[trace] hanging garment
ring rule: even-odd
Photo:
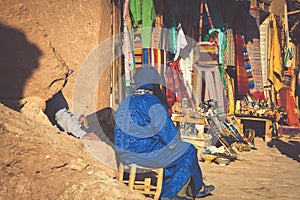
[[[123,47],[124,61],[125,77],[125,81],[126,87],[130,87],[131,82],[131,78],[130,74],[133,63],[133,56],[132,52],[133,50],[132,45],[131,26],[131,22],[129,14],[129,0],[124,1],[123,18],[124,34]]]
[[[161,15],[157,15],[156,18],[155,22],[155,26],[152,31],[151,38],[151,48],[155,49],[159,48],[159,44],[161,39],[161,33],[163,26],[163,16]]]
[[[177,38],[176,53],[174,59],[175,60],[177,60],[179,58],[181,50],[185,48],[188,44],[184,33],[180,23],[179,24],[177,28],[178,29]]]
[[[142,44],[143,48],[150,48],[151,38],[152,26],[155,20],[156,16],[153,0],[130,0],[129,5],[130,11],[132,15],[133,21],[133,27],[135,28],[139,26],[139,24],[141,28],[142,40]]]
[[[200,101],[199,103],[208,101],[209,100],[216,100],[218,105],[217,109],[219,113],[225,113],[226,108],[225,107],[226,103],[225,102],[225,93],[222,81],[220,75],[219,71],[218,66],[207,66],[195,65],[195,69],[193,69],[197,71],[197,84],[196,88],[197,92],[195,92],[196,99],[199,99]]]
[[[181,102],[182,98],[184,97],[188,98],[189,102],[189,107],[193,108],[195,106],[195,102],[194,101],[190,96],[186,87],[184,83],[183,76],[180,67],[180,62],[181,61],[177,60],[173,62],[172,62],[168,68],[167,67],[166,76],[166,93],[169,104],[171,108],[175,102]]]
[[[277,26],[276,19],[272,14],[271,17],[273,26],[273,30],[271,30],[272,34],[271,39],[270,50],[270,54],[269,59],[270,57],[270,62],[268,72],[268,78],[273,84],[276,91],[278,91],[281,89],[282,85],[282,68],[283,70],[282,64],[283,64],[281,55],[280,40],[279,42],[278,31]]]
[[[243,40],[242,35],[236,34],[235,37],[235,64],[237,76],[237,95],[241,96],[241,97],[248,93],[249,93],[249,88],[247,78],[245,63],[244,59],[243,48]]]

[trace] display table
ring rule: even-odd
[[[175,123],[182,122],[190,123],[199,124],[205,125],[207,124],[206,122],[206,118],[196,118],[185,115],[186,116],[177,115],[173,114],[171,118],[173,122],[177,122]]]
[[[201,154],[203,151],[205,147],[209,146],[210,142],[210,138],[203,138],[199,132],[197,135],[190,135],[180,134],[180,139],[183,141],[188,142],[192,144],[196,147],[199,160],[201,159]],[[179,127],[180,123],[187,123],[203,125],[205,127],[209,126],[206,118],[202,117],[200,118],[196,118],[185,115],[185,116],[173,114],[171,118],[175,125]]]
[[[265,130],[264,128],[265,134],[265,141],[271,141],[272,139],[272,128],[273,118],[271,117],[264,117],[250,116],[244,115],[246,116],[240,115],[236,115],[237,119],[239,124],[243,124],[244,128],[245,127],[244,123],[246,122],[244,121],[249,121],[264,122],[265,126]],[[254,130],[257,127],[253,127]]]

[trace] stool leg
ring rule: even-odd
[[[144,183],[145,181],[145,186],[150,186],[151,184],[151,178],[145,178]],[[149,188],[145,188],[144,191],[146,192],[150,192],[150,189]]]
[[[135,164],[131,164],[130,167],[129,181],[128,186],[129,188],[133,189],[134,184],[136,175],[136,170],[137,166]]]
[[[119,168],[118,177],[118,181],[123,182],[124,174],[124,165],[121,163],[120,162]]]
[[[156,192],[154,196],[154,200],[158,200],[160,196],[162,189],[163,177],[163,173],[164,169],[163,168],[159,168],[157,174],[158,172],[157,177],[157,185]]]

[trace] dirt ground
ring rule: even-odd
[[[61,132],[40,118],[29,118],[0,104],[0,199],[116,199],[145,199],[143,195],[138,194],[116,180],[116,171],[103,165],[87,151],[81,141]],[[260,138],[256,138],[255,142],[258,149],[241,153],[240,159],[225,166],[220,166],[215,163],[200,163],[203,172],[205,183],[214,184],[216,188],[212,195],[205,198],[209,200],[218,199],[226,200],[231,199],[276,199],[280,200],[291,199],[299,199],[300,193],[299,164],[300,138],[283,138],[267,143]]]
[[[240,153],[241,160],[237,160],[226,166],[220,166],[215,163],[200,163],[206,183],[215,185],[216,188],[212,195],[206,198],[208,200],[229,200],[236,199],[259,200],[270,199],[283,200],[300,199],[300,173],[299,169],[300,165],[300,138],[290,138],[283,137],[278,140],[274,140],[268,143],[261,138],[255,138],[255,142],[258,149]]]

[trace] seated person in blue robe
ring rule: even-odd
[[[134,78],[136,90],[128,97],[124,99],[116,112],[115,119],[116,122],[114,136],[114,143],[118,161],[127,164],[134,163],[141,166],[153,168],[164,168],[164,177],[161,195],[161,199],[189,199],[188,197],[196,198],[208,195],[214,190],[214,186],[203,184],[202,173],[198,162],[197,151],[192,144],[179,140],[178,131],[174,125],[167,111],[166,107],[153,93],[153,84],[161,84],[161,78],[154,67],[137,68]]]

